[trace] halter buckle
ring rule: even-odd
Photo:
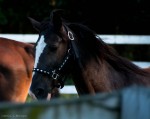
[[[52,72],[52,78],[56,80],[59,76],[60,75],[56,73],[54,69]]]

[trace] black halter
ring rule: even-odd
[[[36,72],[42,73],[48,75],[54,80],[58,80],[60,84],[60,88],[63,88],[64,86],[64,80],[63,80],[59,77],[62,75],[61,72],[63,68],[68,61],[71,55],[72,46],[69,44],[68,52],[67,53],[63,61],[59,67],[59,68],[51,70],[52,71],[48,71],[38,68],[33,68],[33,71]],[[69,40],[73,41],[74,39],[73,33],[69,30],[67,29],[69,28],[66,28],[68,33],[68,36]]]

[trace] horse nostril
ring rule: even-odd
[[[43,88],[39,88],[35,90],[35,94],[37,98],[42,98],[44,95],[44,89]]]

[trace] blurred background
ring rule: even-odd
[[[64,18],[68,21],[81,23],[87,26],[93,30],[99,35],[103,34],[110,35],[150,35],[150,5],[148,0],[0,0],[0,34],[6,34],[4,33],[15,34],[38,34],[33,28],[27,17],[31,17],[39,21],[41,21],[46,18],[50,16],[50,12],[54,9],[64,9],[65,13]],[[121,56],[129,58],[130,60],[143,61],[150,61],[150,45],[122,45],[124,44],[119,45],[111,44],[117,51]],[[70,85],[72,82],[71,80],[67,80],[66,84]]]
[[[66,12],[66,19],[72,22],[81,22],[88,26],[100,34],[135,34],[150,34],[150,5],[147,0],[92,0],[8,0],[0,0],[0,32],[3,33],[33,33],[34,31],[31,27],[31,26],[27,18],[29,16],[34,18],[38,20],[43,20],[44,18],[49,16],[51,11],[56,8],[59,9],[64,9]]]
[[[150,5],[147,0],[91,0],[35,0],[0,0],[0,33],[9,33],[26,34],[30,34],[37,33],[32,27],[27,17],[32,17],[40,21],[50,16],[50,12],[54,9],[64,9],[65,13],[64,18],[71,22],[77,22],[82,23],[92,29],[98,34],[106,34],[137,35],[150,35]],[[142,45],[138,46],[132,45],[128,46],[120,45],[112,45],[116,48],[120,55],[130,58],[132,60],[146,61],[150,61],[150,47],[147,45]]]

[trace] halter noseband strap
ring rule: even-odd
[[[37,68],[33,68],[33,72],[34,71],[48,75],[50,75],[54,80],[58,80],[59,76],[60,76],[59,73],[64,66],[68,60],[70,56],[71,52],[70,54],[70,49],[69,47],[66,57],[65,56],[64,60],[58,69],[55,69],[51,71],[48,71]]]
[[[37,68],[33,68],[33,71],[41,73],[48,75],[55,80],[58,80],[60,83],[61,88],[65,87],[64,86],[64,81],[62,80],[60,80],[60,74],[62,69],[69,59],[69,58],[71,54],[71,45],[69,45],[69,48],[67,53],[62,63],[59,68],[55,69],[51,71],[48,71]],[[71,41],[75,39],[74,38],[73,33],[69,30],[67,29],[69,28],[66,28],[68,33],[68,37],[70,41],[71,39]]]

